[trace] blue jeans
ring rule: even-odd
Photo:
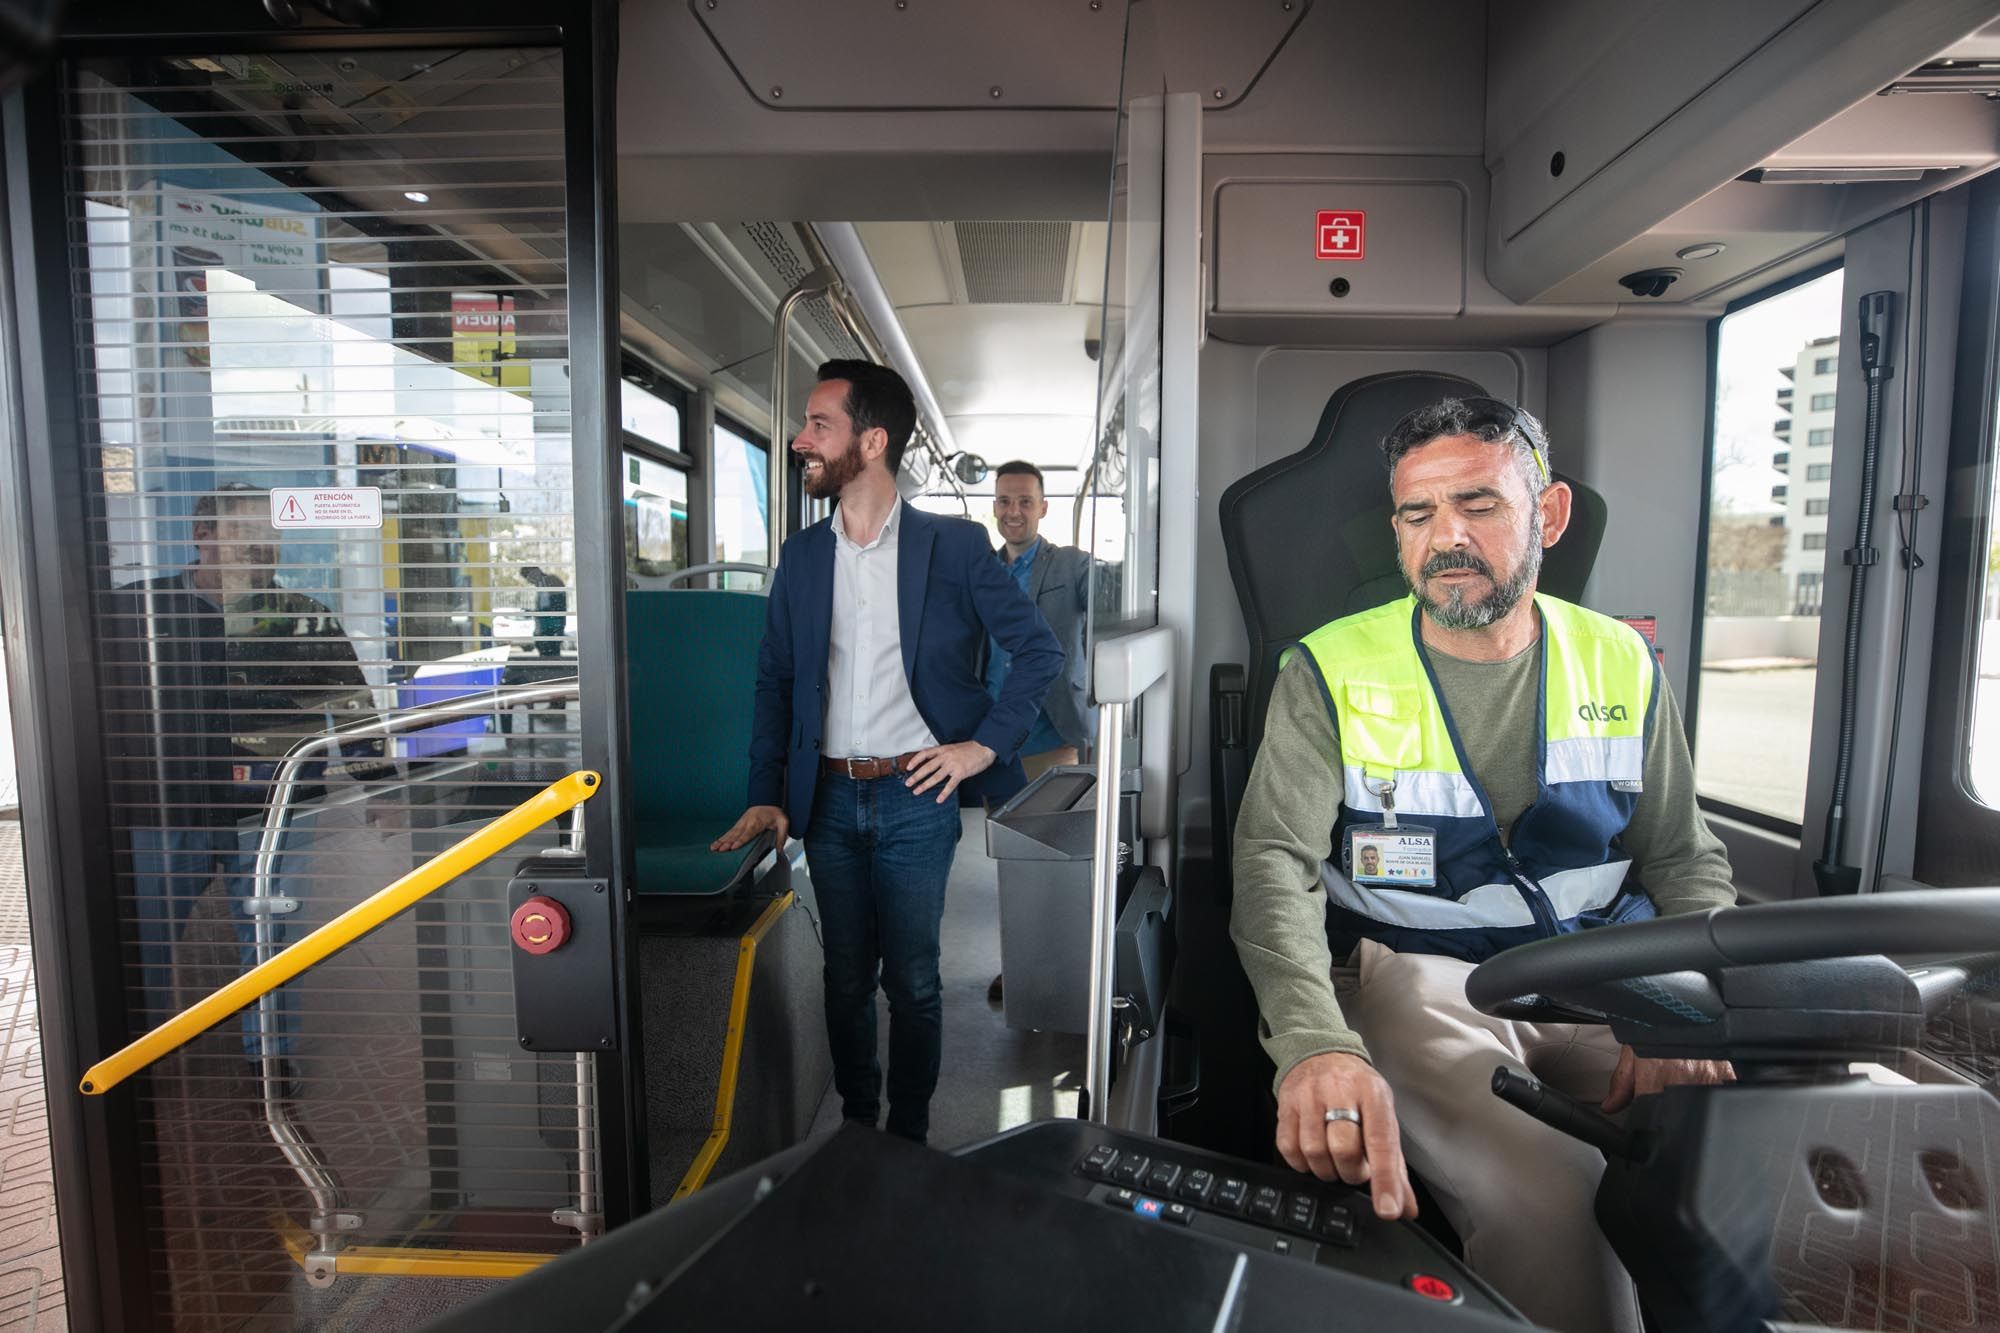
[[[831,775],[820,777],[805,846],[821,920],[825,957],[825,1012],[835,1076],[845,1118],[876,1123],[884,1081],[877,1055],[876,986],[887,993],[890,1009],[888,1130],[922,1142],[928,1133],[929,1103],[938,1079],[941,1045],[940,930],[947,880],[961,829],[957,799],[936,802],[936,791],[913,795],[899,775],[864,781]]]
[[[135,827],[129,833],[133,859],[142,989],[140,1025],[149,1030],[200,996],[180,996],[174,983],[173,962],[183,928],[212,878],[221,876],[231,900],[243,972],[258,964],[254,918],[242,908],[252,892],[258,830],[232,827],[174,828]],[[296,995],[288,984],[271,993],[276,1006],[271,1055],[289,1056],[296,1023]],[[254,1003],[241,1012],[244,1056],[255,1059],[263,1053],[263,1025],[259,1007]],[[277,946],[285,944],[283,918],[275,918]]]

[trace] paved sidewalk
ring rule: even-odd
[[[39,1028],[27,923],[20,824],[11,818],[0,820],[0,1329],[66,1330]],[[4,730],[6,715],[0,711],[0,730]]]
[[[0,812],[11,813],[18,805],[18,795],[14,749],[11,731],[11,717],[5,666],[0,662]]]

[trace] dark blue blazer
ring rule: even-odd
[[[926,513],[904,503],[897,546],[899,627],[905,672],[918,713],[942,744],[976,739],[997,755],[991,768],[959,786],[965,803],[1009,797],[1026,782],[1016,754],[1031,732],[1044,693],[1064,667],[1063,650],[1039,611],[993,557],[986,529],[969,520]],[[819,775],[824,730],[836,541],[829,517],[786,540],[769,593],[766,628],[759,655],[748,792],[749,805],[783,805],[794,837],[805,835]],[[1013,662],[998,700],[989,697],[979,670],[988,635],[1009,651]]]

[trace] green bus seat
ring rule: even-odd
[[[745,808],[758,650],[768,601],[761,594],[672,588],[627,592],[627,656],[633,824],[638,893],[642,895],[716,895],[746,884],[771,843],[766,837],[735,853],[711,853],[709,843],[732,825]]]

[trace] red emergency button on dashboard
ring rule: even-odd
[[[1416,1294],[1438,1302],[1456,1304],[1461,1298],[1454,1285],[1443,1279],[1426,1273],[1415,1273],[1405,1277],[1405,1285]]]
[[[510,925],[513,941],[526,952],[537,955],[547,954],[560,947],[569,938],[571,927],[567,911],[553,899],[539,895],[528,898],[513,913]]]

